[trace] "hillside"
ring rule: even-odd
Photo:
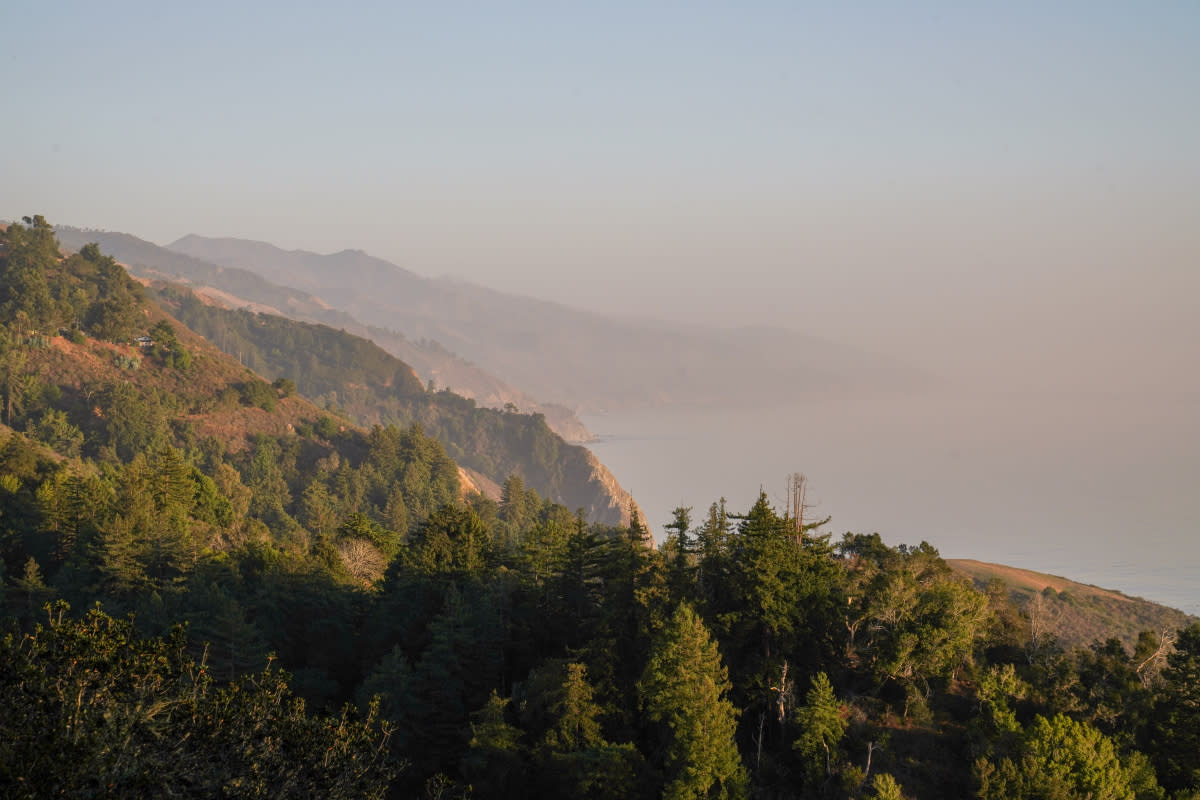
[[[425,432],[442,442],[452,459],[500,485],[512,474],[545,497],[573,509],[582,508],[588,518],[613,525],[627,522],[632,499],[586,448],[568,444],[550,429],[541,415],[477,407],[475,402],[447,390],[427,391],[411,368],[370,341],[327,326],[294,321],[284,317],[218,308],[185,289],[164,286],[148,290],[183,322],[261,375],[292,380],[300,393],[324,407],[336,407],[362,425],[394,424],[404,428],[418,422]]]
[[[1015,604],[1027,614],[1036,616],[1039,625],[1052,634],[1066,647],[1082,647],[1114,637],[1118,638],[1128,647],[1133,648],[1141,631],[1173,631],[1184,627],[1192,620],[1182,611],[1114,591],[1076,582],[1057,576],[969,559],[946,559],[952,568],[971,579],[981,590],[994,580],[1002,581]]]
[[[145,280],[157,279],[183,283],[214,304],[233,309],[243,308],[331,326],[369,339],[416,370],[423,382],[452,390],[487,407],[502,408],[513,405],[525,413],[541,413],[555,432],[572,442],[588,442],[593,436],[568,407],[543,403],[453,353],[431,339],[412,340],[386,326],[364,324],[346,312],[333,309],[325,301],[297,288],[278,285],[252,272],[234,267],[223,267],[163,248],[128,234],[59,226],[54,229],[64,249],[74,251],[93,241],[102,250],[126,265],[131,274]]]
[[[92,244],[66,259],[60,258],[51,228],[13,228],[17,257],[7,264],[0,305],[8,321],[21,321],[22,329],[5,350],[12,360],[4,379],[9,407],[3,422],[24,421],[22,428],[43,424],[48,415],[82,441],[72,451],[123,457],[147,446],[213,439],[223,449],[240,453],[258,436],[286,437],[296,431],[328,430],[331,414],[290,395],[284,383],[267,384],[255,368],[277,379],[297,375],[295,383],[334,412],[335,425],[364,441],[367,432],[356,425],[395,425],[430,436],[478,476],[477,489],[500,486],[514,474],[545,500],[583,511],[585,518],[616,525],[627,518],[633,501],[587,450],[565,444],[539,416],[478,408],[472,401],[447,391],[428,392],[411,368],[368,341],[331,328],[254,315],[211,308],[204,338],[158,303],[116,263]],[[266,334],[272,359],[256,357],[254,338]],[[254,362],[246,365],[223,354],[215,344],[221,337],[225,348]],[[210,309],[189,293],[188,300],[197,311]],[[357,424],[338,417],[353,408]],[[243,323],[237,332],[226,323],[236,318]],[[174,312],[183,307],[176,292]]]

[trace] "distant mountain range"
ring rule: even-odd
[[[716,318],[688,325],[594,313],[451,280],[426,278],[360,251],[349,250],[327,255],[285,250],[263,242],[186,236],[162,249],[128,235],[58,228],[64,246],[75,247],[92,240],[129,266],[229,293],[248,303],[260,303],[287,315],[334,324],[337,311],[344,322],[393,332],[429,351],[440,346],[539,400],[586,412],[669,404],[756,406],[818,394],[911,387],[927,380],[919,371],[829,341],[777,327],[724,328]],[[373,339],[421,371],[432,367],[372,334]],[[687,303],[686,284],[681,284],[680,302]]]

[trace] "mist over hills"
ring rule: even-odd
[[[427,278],[356,249],[327,254],[285,250],[265,242],[188,235],[163,248],[128,234],[57,227],[63,246],[73,248],[94,240],[139,275],[177,280],[227,293],[228,307],[249,307],[340,327],[370,338],[435,382],[497,408],[509,402],[542,413],[561,435],[580,441],[590,434],[559,405],[582,413],[667,405],[715,406],[743,408],[848,391],[909,389],[930,380],[919,370],[821,338],[774,326],[724,327],[721,317],[709,315],[691,325],[580,310],[552,302],[502,292],[457,280]]]
[[[400,330],[407,337],[434,340],[541,399],[588,411],[666,404],[754,406],[774,399],[855,389],[908,387],[926,379],[915,370],[822,339],[775,327],[725,328],[717,316],[686,325],[590,312],[448,279],[428,279],[361,251],[349,250],[327,255],[284,250],[262,242],[189,235],[169,245],[168,250],[223,266],[248,270],[272,281],[299,288],[366,323]]]

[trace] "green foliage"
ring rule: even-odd
[[[70,458],[79,457],[83,445],[84,437],[82,430],[71,422],[63,411],[53,408],[45,410],[35,425],[30,426],[27,432],[32,438],[45,444],[61,455]]]
[[[506,709],[511,701],[500,698],[494,690],[484,707],[474,715],[471,727],[472,734],[463,765],[463,772],[473,792],[486,797],[506,798],[523,798],[528,796],[526,769],[521,742],[521,731],[506,720]]]
[[[666,778],[663,794],[665,798],[710,797],[739,797],[745,794],[745,774],[734,740],[737,713],[727,696],[730,684],[718,650],[702,621],[685,603],[678,608],[653,650],[638,687],[640,703],[648,720],[659,725],[658,734],[661,750],[661,764]]]
[[[800,757],[806,779],[811,785],[819,785],[832,778],[841,761],[839,747],[846,730],[847,724],[827,675],[823,672],[816,675],[806,696],[805,703],[796,710],[794,716],[799,732],[792,745]]]
[[[1135,800],[1128,770],[1122,765],[1112,741],[1091,725],[1077,722],[1064,715],[1057,715],[1052,718],[1036,717],[1025,733],[1020,747],[1013,760],[1003,759],[998,765],[982,759],[976,766],[980,800],[1015,800],[1051,797],[1066,800]]]
[[[47,275],[56,266],[58,246],[51,226],[40,214],[30,220],[27,227],[15,223],[9,226],[5,238],[6,247],[0,250],[0,318],[15,320],[24,330],[49,331],[58,318]]]
[[[272,385],[282,399],[293,396],[298,391],[295,382],[288,378],[281,377],[275,380]]]
[[[122,382],[110,385],[102,395],[100,405],[103,416],[106,445],[113,451],[116,458],[124,462],[130,461],[137,454],[153,450],[168,441],[169,433],[165,411],[158,399],[142,392],[134,384]]]
[[[1178,632],[1174,650],[1167,658],[1167,667],[1163,672],[1164,690],[1159,693],[1154,712],[1155,718],[1153,728],[1157,745],[1156,765],[1165,787],[1174,790],[1200,791],[1200,623],[1194,623]]]
[[[562,683],[549,702],[548,710],[555,721],[545,735],[544,744],[550,751],[558,753],[575,752],[597,746],[603,742],[600,720],[602,710],[595,700],[594,691],[586,676],[586,665],[579,663],[565,664],[565,673]]]
[[[885,773],[881,773],[874,776],[872,780],[872,789],[870,797],[876,800],[905,800],[900,786],[890,774]]]
[[[251,379],[242,383],[240,389],[242,402],[248,405],[258,407],[266,411],[271,412],[275,410],[277,394],[270,384],[258,379]]]
[[[0,782],[9,797],[168,796],[172,795],[265,797],[298,794],[327,797],[381,797],[397,769],[378,748],[387,736],[371,713],[359,722],[345,713],[339,717],[307,716],[302,703],[291,698],[284,674],[270,669],[223,689],[213,682],[203,661],[195,662],[186,653],[181,628],[164,639],[139,639],[131,625],[94,610],[83,620],[73,621],[61,606],[53,612],[48,626],[22,636],[10,634],[0,641],[0,725],[7,734],[0,738]]]
[[[912,701],[928,695],[930,679],[949,678],[969,660],[987,619],[987,598],[953,573],[928,543],[912,548],[904,546],[894,549],[883,546],[877,534],[862,536],[847,535],[840,548],[849,565],[848,603],[844,611],[845,626],[851,635],[846,647],[854,660],[869,666],[880,686],[893,681],[906,688],[905,716]]]
[[[426,523],[418,528],[413,537],[413,559],[426,573],[439,574],[477,575],[488,567],[492,560],[491,537],[474,511],[445,504],[430,516]]]

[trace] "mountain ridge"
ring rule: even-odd
[[[325,324],[371,339],[393,355],[416,368],[424,381],[450,388],[489,407],[501,408],[512,404],[523,410],[544,414],[552,428],[570,442],[581,443],[593,440],[592,435],[569,408],[550,403],[543,403],[432,341],[410,339],[384,326],[366,325],[347,313],[337,310],[320,298],[300,289],[275,285],[256,273],[236,268],[224,267],[169,250],[126,233],[99,231],[60,225],[54,228],[65,248],[76,249],[92,241],[99,243],[104,251],[113,254],[133,275],[184,283],[195,291],[231,308],[247,307],[309,322]]]
[[[318,290],[323,300],[369,324],[391,323],[409,337],[433,339],[541,398],[590,412],[669,403],[748,404],[755,398],[737,387],[754,386],[757,394],[774,396],[820,392],[911,387],[928,379],[917,371],[821,338],[770,326],[731,329],[609,315],[504,292],[454,279],[421,277],[406,269],[358,250],[324,255],[303,251],[287,251],[265,242],[229,238],[211,239],[192,234],[173,242],[167,249],[230,267],[237,267]]]

